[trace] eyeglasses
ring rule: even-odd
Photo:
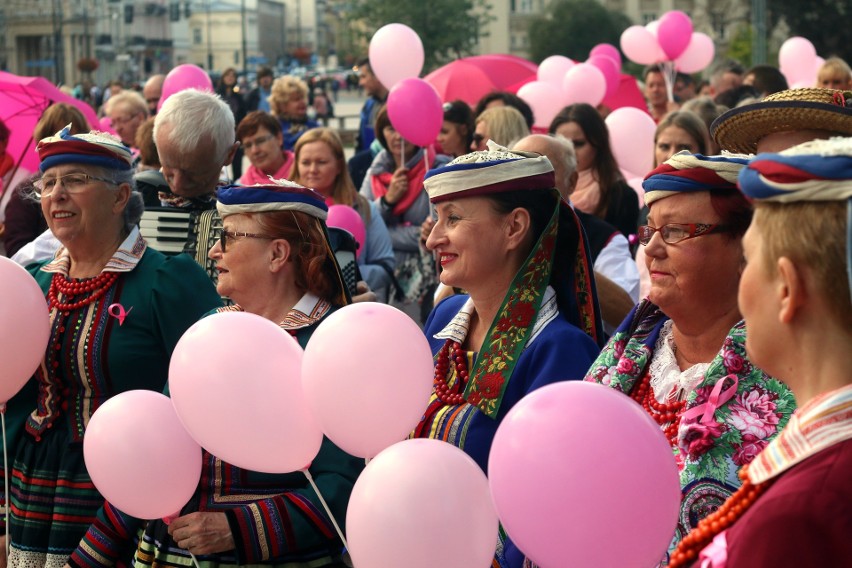
[[[648,245],[655,232],[659,232],[664,242],[671,245],[690,239],[703,236],[714,233],[722,233],[730,230],[729,226],[718,224],[667,224],[657,228],[647,225],[638,226],[638,234],[639,242],[644,246]]]
[[[274,237],[259,234],[243,232],[234,232],[223,230],[220,238],[221,248],[223,253],[227,251],[227,243],[229,239],[234,240],[238,237],[244,237],[260,239],[274,240]]]
[[[107,178],[93,176],[83,173],[73,173],[55,177],[42,177],[34,182],[36,193],[39,197],[48,197],[54,193],[59,182],[68,194],[73,194],[83,191],[92,181],[99,181],[113,185],[118,185],[115,181]]]
[[[135,113],[131,115],[126,117],[110,118],[110,121],[113,126],[119,126],[129,122],[135,118],[140,113]]]
[[[257,137],[254,140],[245,142],[242,145],[245,150],[249,150],[254,147],[264,144],[270,140],[275,137],[272,135],[263,136]]]

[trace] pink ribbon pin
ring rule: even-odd
[[[129,314],[132,311],[133,307],[126,311],[122,305],[118,303],[114,303],[109,306],[107,312],[112,316],[119,320],[119,326],[123,325],[124,320]]]

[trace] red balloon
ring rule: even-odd
[[[403,138],[416,145],[422,147],[429,146],[435,142],[443,124],[443,110],[441,98],[435,89],[430,83],[418,78],[408,78],[397,83],[390,91],[387,104],[388,114],[391,123]]]

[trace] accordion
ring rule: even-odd
[[[186,253],[195,259],[198,264],[204,268],[215,285],[218,277],[214,262],[208,258],[208,252],[220,237],[223,229],[222,221],[215,208],[207,210],[190,210],[166,207],[148,207],[144,212],[139,224],[141,234],[150,247],[167,255]]]

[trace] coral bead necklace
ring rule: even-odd
[[[104,295],[115,282],[120,274],[116,272],[103,272],[98,276],[90,279],[79,281],[71,280],[59,273],[53,275],[48,293],[49,308],[63,312],[67,312],[78,309],[94,302]],[[70,298],[88,293],[92,293],[77,301],[69,302]],[[61,303],[58,298],[58,293],[62,293],[66,301]]]
[[[744,466],[738,474],[744,484],[713,513],[702,519],[692,531],[681,540],[676,549],[672,554],[668,568],[677,568],[689,566],[697,560],[701,551],[712,542],[715,536],[726,530],[736,522],[753,504],[762,493],[771,485],[774,480],[770,480],[757,485],[752,485],[747,476],[748,467]]]
[[[458,342],[448,339],[439,352],[435,368],[434,387],[436,396],[443,402],[450,405],[457,405],[465,403],[463,392],[468,379],[467,355]],[[450,369],[450,360],[452,360],[458,380],[452,390],[449,386],[447,379]]]
[[[650,372],[646,372],[642,379],[631,392],[630,396],[641,405],[646,411],[663,429],[665,435],[672,447],[677,447],[677,439],[681,416],[686,401],[675,401],[667,403],[660,403],[656,400],[650,382]]]

